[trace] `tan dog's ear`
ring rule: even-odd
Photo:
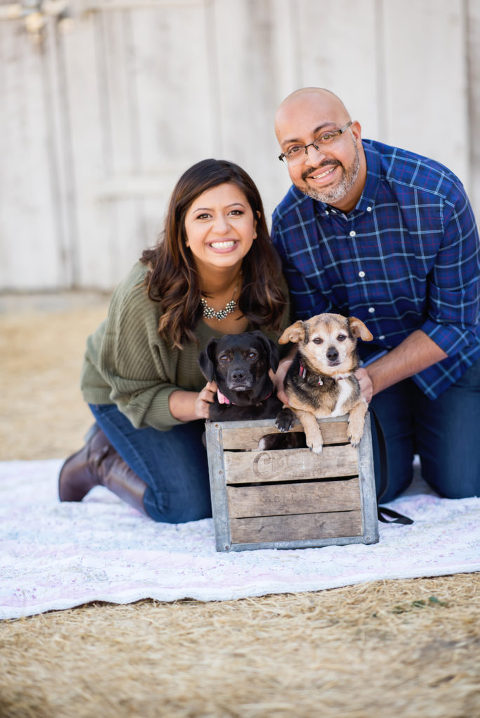
[[[303,340],[305,336],[305,329],[303,321],[299,320],[285,329],[278,341],[281,344],[285,344],[289,342],[296,343]]]
[[[350,328],[354,337],[359,337],[364,341],[371,341],[373,338],[373,336],[366,326],[362,321],[355,317],[349,317],[348,319]]]

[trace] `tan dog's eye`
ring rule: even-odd
[[[337,337],[337,340],[341,342],[343,342],[347,337],[347,336],[343,334],[339,334]]]
[[[323,339],[319,337],[315,337],[312,341],[316,344],[321,344],[323,343]]]

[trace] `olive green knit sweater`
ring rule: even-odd
[[[136,428],[150,426],[163,431],[181,423],[171,415],[168,406],[169,394],[178,389],[198,391],[207,383],[198,365],[198,355],[212,337],[220,337],[222,333],[214,330],[201,321],[197,325],[195,333],[199,343],[187,342],[181,351],[171,347],[158,335],[158,325],[161,314],[161,304],[148,298],[144,281],[147,268],[138,261],[127,276],[114,291],[106,319],[88,339],[81,379],[81,387],[84,399],[90,404],[116,404],[121,412],[125,414]],[[286,309],[282,326],[288,326],[288,311]],[[278,333],[264,332],[273,339],[278,339]]]

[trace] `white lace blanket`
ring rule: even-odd
[[[59,460],[0,463],[0,618],[16,618],[55,609],[64,609],[92,601],[127,603],[146,598],[168,601],[189,597],[204,601],[231,599],[275,593],[311,591],[382,579],[432,576],[480,570],[480,498],[447,501],[425,492],[425,485],[392,503],[393,507],[416,520],[412,526],[380,524],[380,544],[366,546],[362,544],[298,550],[265,550],[225,553],[215,551],[212,519],[180,525],[159,524],[142,516],[101,487],[95,488],[82,503],[58,503],[56,491]]]

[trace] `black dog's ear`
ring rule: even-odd
[[[199,355],[199,365],[207,381],[211,381],[215,379],[215,354],[218,339],[212,337],[205,348]]]
[[[267,337],[260,330],[256,330],[252,333],[256,336],[261,340],[265,348],[269,361],[270,366],[274,373],[277,369],[279,364],[279,353],[277,345],[271,340]]]

